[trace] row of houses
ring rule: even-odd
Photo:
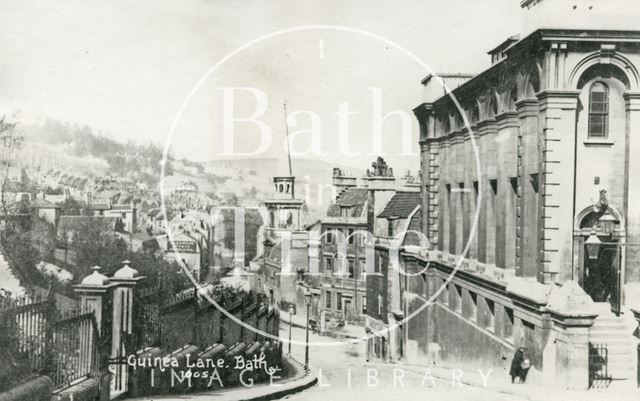
[[[381,302],[378,298],[372,299],[368,294],[373,293],[368,287],[375,286],[369,279],[369,273],[380,274],[380,262],[374,263],[379,243],[388,242],[410,229],[420,232],[420,179],[409,174],[399,179],[394,177],[391,169],[382,158],[378,158],[364,177],[347,176],[338,168],[334,169],[333,180],[336,196],[322,218],[310,224],[303,225],[304,213],[304,201],[295,197],[295,177],[275,177],[276,197],[263,203],[269,214],[268,222],[265,226],[264,253],[254,260],[253,267],[258,273],[257,289],[269,295],[272,301],[285,311],[291,308],[295,313],[304,303],[304,291],[310,291],[312,295],[312,308],[315,318],[321,326],[341,325],[345,323],[366,326],[367,319],[380,318],[382,313]],[[374,292],[382,297],[388,294],[385,290]],[[389,246],[380,250],[388,253]]]

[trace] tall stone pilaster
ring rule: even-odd
[[[467,258],[471,260],[477,261],[478,257],[478,250],[479,216],[477,221],[475,221],[476,215],[481,210],[477,209],[478,191],[478,184],[480,180],[479,176],[482,172],[478,167],[480,160],[480,155],[478,143],[477,126],[473,125],[466,143],[467,154],[466,159],[467,182],[466,185],[467,191],[465,197],[467,204],[467,209],[470,239],[469,250]]]
[[[478,196],[481,196],[481,207],[479,219],[478,238],[478,262],[489,265],[495,265],[496,245],[496,229],[495,206],[496,196],[492,182],[497,176],[496,160],[495,155],[496,150],[495,137],[497,130],[496,120],[492,118],[481,121],[477,125],[478,141],[480,157],[481,177],[481,183]]]
[[[517,176],[517,130],[519,126],[516,113],[508,111],[496,116],[497,128],[497,138],[496,143],[497,157],[501,162],[497,172],[498,188],[496,213],[497,227],[497,243],[496,266],[515,274],[516,244],[516,196],[512,179]]]
[[[424,103],[414,109],[413,111],[419,123],[420,133],[421,171],[421,191],[422,205],[421,203],[422,215],[421,224],[422,232],[426,235],[433,249],[438,242],[438,238],[433,236],[438,231],[432,232],[430,220],[431,221],[433,217],[433,207],[435,202],[435,208],[437,211],[438,186],[437,143],[433,143],[434,121],[432,114],[432,105],[428,103]]]
[[[427,229],[426,234],[433,248],[439,243],[441,234],[438,229],[440,217],[440,148],[441,146],[439,141],[435,141],[431,143],[429,150],[429,174],[428,183],[422,187],[427,187],[426,195],[428,201],[426,213],[424,207],[422,213],[423,221],[425,221]]]
[[[541,128],[539,190],[539,261],[538,280],[543,283],[562,281],[572,278],[573,260],[573,233],[575,193],[574,184],[575,180],[576,122],[576,113],[579,91],[546,90],[537,94],[539,101],[540,123]]]
[[[517,259],[516,275],[523,277],[537,277],[538,231],[538,197],[539,185],[538,181],[539,163],[539,153],[538,102],[536,98],[521,99],[515,103],[519,121],[518,144],[518,190],[517,221],[518,233],[516,241]]]
[[[640,92],[626,92],[624,96],[626,107],[626,115],[627,159],[625,175],[625,192],[624,209],[626,212],[626,227],[624,227],[627,236],[626,242],[632,244],[640,244],[640,198]],[[640,269],[637,268],[640,264],[640,246],[634,245],[629,245],[624,248],[625,254],[625,267],[623,272],[628,283],[630,281],[635,282],[640,281]]]

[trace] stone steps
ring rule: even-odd
[[[604,311],[597,317],[590,331],[589,342],[595,346],[602,345],[606,346],[608,357],[606,369],[609,376],[614,382],[620,382],[635,381],[636,377],[637,352],[636,343],[632,335],[633,330],[627,323],[624,318],[616,316],[609,311]],[[604,351],[600,355],[604,358]]]

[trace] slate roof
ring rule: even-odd
[[[90,224],[93,225],[101,225],[104,229],[111,230],[115,229],[115,225],[118,219],[117,217],[93,216],[61,216],[58,223],[57,229],[58,233],[69,232],[75,232]]]
[[[130,204],[116,204],[118,205],[113,205],[111,206],[111,210],[118,211],[128,211],[132,210],[132,208]]]
[[[365,188],[348,188],[336,199],[335,203],[330,205],[327,211],[327,217],[342,217],[342,207],[347,207],[351,208],[350,213],[350,217],[359,217],[362,213],[363,208],[368,198],[368,190]]]
[[[31,200],[30,207],[32,208],[47,209],[51,209],[55,208],[56,209],[60,209],[61,207],[45,199],[36,199],[32,201]]]
[[[421,245],[421,237],[417,233],[422,232],[421,227],[421,219],[422,215],[421,210],[418,210],[411,220],[408,227],[407,231],[406,236],[403,243],[405,245]]]
[[[420,192],[397,192],[387,204],[382,212],[376,217],[381,218],[389,218],[393,217],[400,218],[408,218],[411,213],[421,202]]]
[[[93,202],[85,207],[87,207],[87,209],[96,210],[107,210],[111,209],[111,206],[107,203],[93,203]]]

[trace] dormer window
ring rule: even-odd
[[[588,138],[606,138],[608,133],[609,96],[609,89],[603,82],[596,82],[592,84],[589,94],[589,109],[588,132]]]
[[[341,216],[344,217],[349,217],[350,208],[345,206],[342,206],[341,209]]]

